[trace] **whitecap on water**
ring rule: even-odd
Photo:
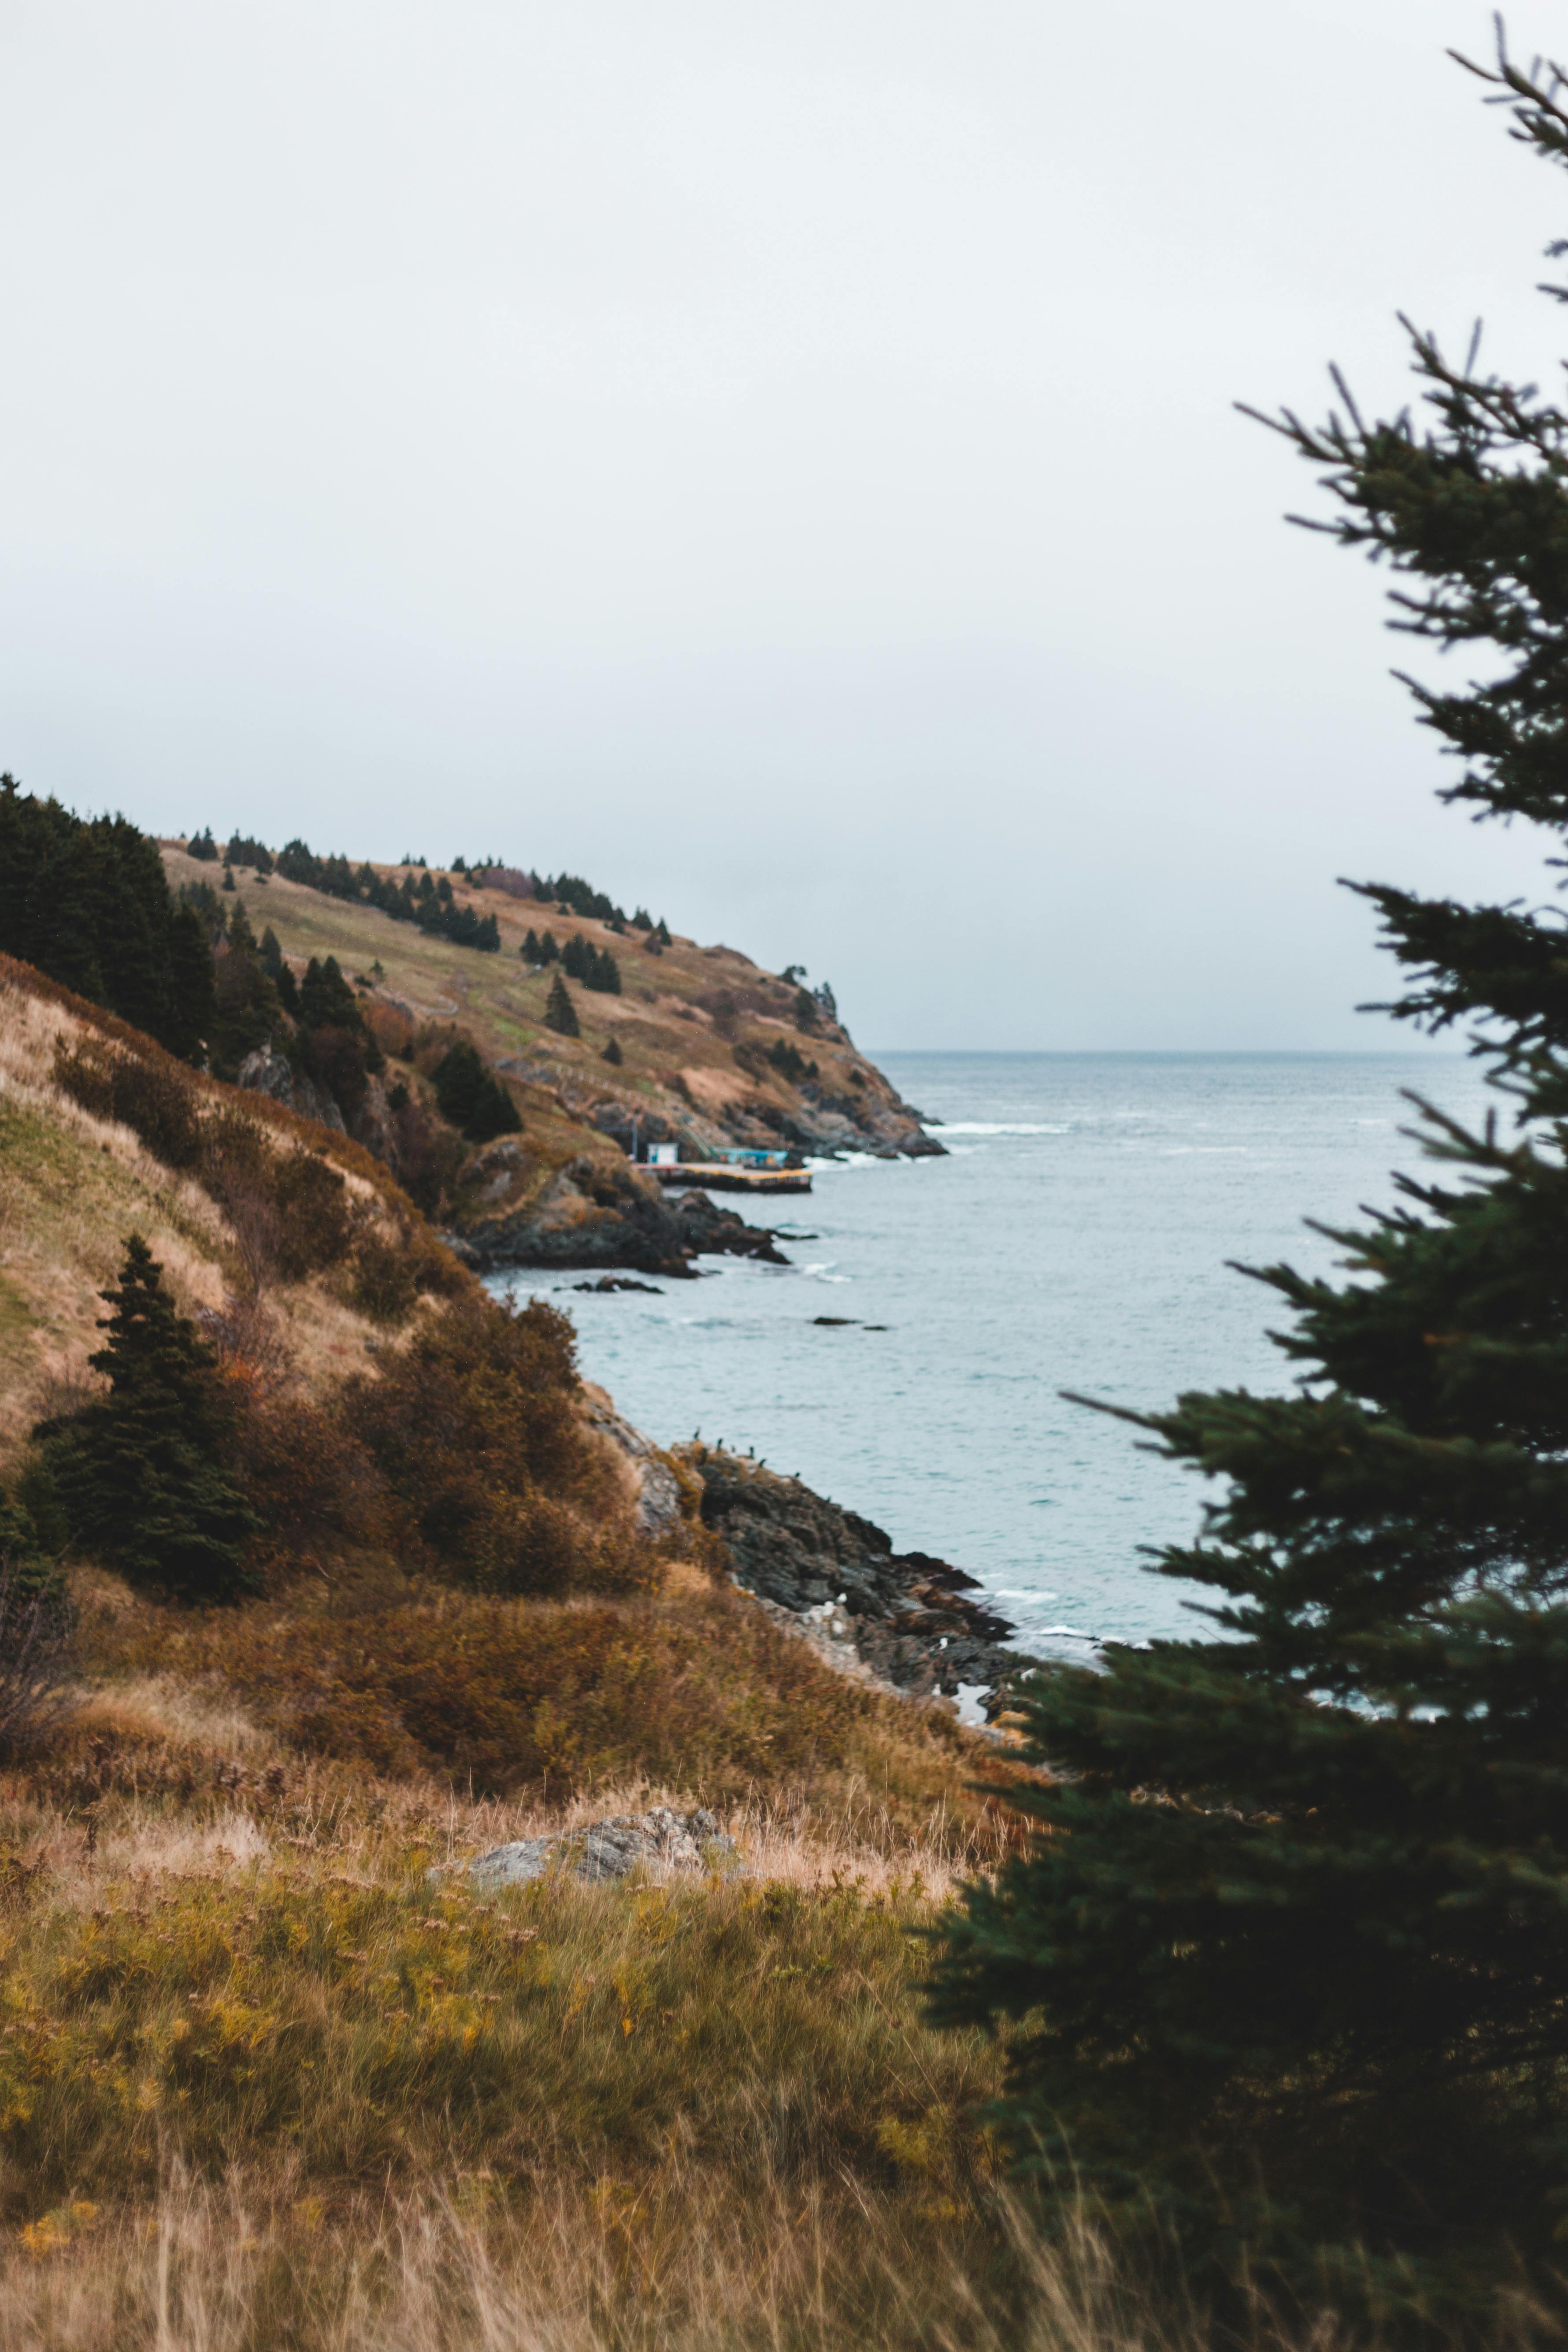
[[[1053,1122],[1046,1123],[954,1121],[929,1130],[938,1140],[952,1136],[1016,1136],[1064,1135],[1073,1132],[1072,1123]]]

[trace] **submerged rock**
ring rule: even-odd
[[[527,1884],[554,1870],[591,1882],[622,1878],[639,1866],[657,1874],[739,1867],[741,1858],[735,1841],[721,1832],[717,1817],[705,1808],[683,1814],[661,1806],[641,1814],[612,1816],[576,1831],[516,1841],[494,1848],[468,1865],[468,1874],[483,1887]]]

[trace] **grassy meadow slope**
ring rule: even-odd
[[[496,1308],[358,1146],[184,1068],[19,964],[0,966],[0,1281],[5,1484],[26,1483],[36,1420],[69,1413],[92,1390],[98,1297],[133,1229],[145,1234],[182,1309],[203,1318],[237,1404],[237,1472],[262,1521],[263,1593],[231,1609],[180,1608],[75,1554],[68,1564],[79,1619],[72,1711],[0,1758],[0,2338],[16,2346],[215,2347],[886,2342],[1005,2341],[1026,2265],[998,2200],[978,2107],[998,2081],[994,2050],[921,2022],[919,1940],[954,1876],[1004,1850],[1015,1831],[976,1774],[1007,1770],[942,1707],[913,1706],[837,1674],[729,1583],[722,1546],[693,1518],[655,1542],[638,1531],[621,1461],[594,1432],[560,1318]],[[719,1807],[747,1868],[701,1882],[595,1887],[552,1881],[493,1895],[432,1871],[496,1842],[659,1801]],[[258,1198],[289,1199],[308,1161],[348,1241],[301,1271],[279,1230],[257,1240]],[[385,1251],[419,1276],[388,1289]]]

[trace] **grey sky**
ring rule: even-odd
[[[1386,985],[1362,908],[1331,887],[1342,871],[1472,890],[1535,883],[1532,858],[1430,807],[1438,765],[1391,683],[1375,578],[1278,520],[1311,496],[1307,474],[1229,403],[1321,404],[1331,355],[1373,402],[1404,397],[1396,306],[1460,342],[1482,311],[1495,363],[1551,378],[1561,315],[1529,292],[1568,189],[1510,143],[1443,48],[1487,49],[1489,16],[1474,0],[1130,0],[1111,10],[1052,0],[425,0],[0,1],[0,758],[34,787],[167,831],[205,822],[372,855],[486,853],[574,871],[699,934],[831,978],[858,1040],[876,1045],[1327,1046],[1380,1042],[1349,1005]],[[1565,12],[1538,8],[1516,39],[1568,47]]]

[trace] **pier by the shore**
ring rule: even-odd
[[[804,1169],[746,1166],[725,1160],[698,1162],[650,1164],[649,1171],[664,1187],[694,1186],[706,1190],[731,1190],[763,1194],[808,1192],[813,1189],[810,1172]]]

